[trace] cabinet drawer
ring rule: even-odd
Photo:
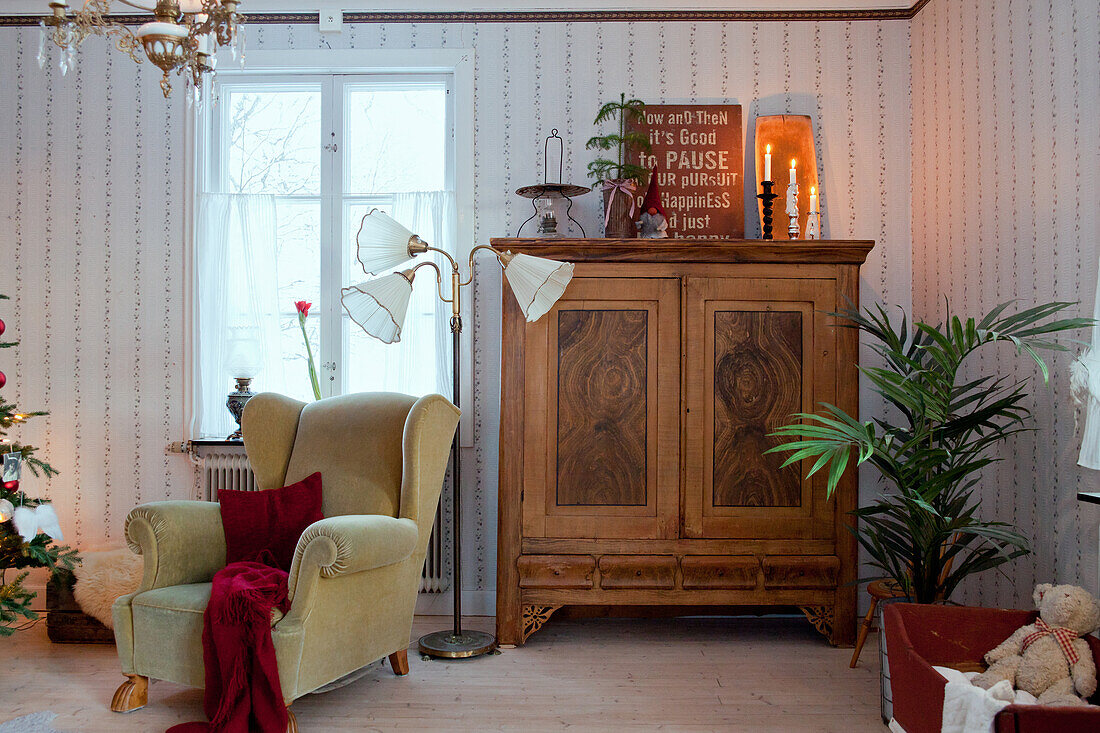
[[[834,556],[772,556],[763,558],[762,564],[765,588],[836,588],[840,560]]]
[[[605,556],[600,558],[601,588],[608,589],[671,589],[675,587],[676,558],[666,556]]]
[[[541,556],[529,555],[520,557],[517,562],[521,588],[593,588],[592,576],[595,566],[594,557],[583,555],[545,555]]]
[[[684,556],[681,562],[682,574],[682,588],[687,589],[752,589],[756,587],[760,566],[759,560],[752,556]]]

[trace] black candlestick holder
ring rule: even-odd
[[[761,186],[764,192],[756,196],[763,202],[762,230],[762,239],[767,240],[772,240],[773,208],[773,201],[779,196],[772,191],[774,184],[772,181],[762,181]]]

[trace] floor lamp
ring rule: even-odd
[[[358,259],[366,273],[374,275],[404,265],[417,256],[429,252],[439,252],[450,265],[450,298],[443,291],[444,274],[434,261],[427,261],[341,290],[341,301],[350,318],[370,335],[386,343],[398,342],[411,296],[414,276],[422,267],[429,267],[435,271],[438,297],[452,306],[450,325],[453,343],[453,403],[459,405],[460,379],[461,289],[472,282],[474,257],[480,251],[492,252],[503,269],[504,275],[527,320],[532,323],[545,314],[562,295],[572,276],[573,265],[543,258],[500,251],[488,245],[480,245],[471,250],[469,258],[469,276],[463,281],[458,262],[448,253],[431,245],[376,208],[363,217],[356,239]],[[459,658],[479,656],[495,649],[497,641],[492,634],[462,630],[461,603],[460,427],[452,443],[453,541],[453,629],[429,633],[418,640],[421,653],[434,657]]]

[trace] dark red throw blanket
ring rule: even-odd
[[[273,607],[285,613],[289,610],[287,582],[288,573],[274,566],[270,553],[263,552],[260,559],[272,562],[233,562],[214,575],[210,601],[205,612],[202,638],[205,670],[204,710],[211,722],[192,722],[174,726],[166,733],[285,733],[288,717],[281,690],[270,622]]]

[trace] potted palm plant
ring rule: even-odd
[[[831,497],[852,456],[876,469],[887,488],[883,495],[853,512],[859,524],[852,530],[880,576],[894,581],[908,599],[922,604],[947,600],[965,577],[997,567],[1031,551],[1027,539],[1009,524],[979,517],[980,497],[975,495],[984,468],[1000,459],[994,449],[1018,433],[1031,429],[1026,379],[977,374],[963,365],[976,351],[1004,342],[1036,361],[1045,384],[1050,376],[1039,351],[1068,349],[1055,341],[1056,335],[1093,325],[1091,319],[1060,316],[1073,303],[1053,302],[1006,315],[1011,303],[1000,304],[979,320],[948,315],[941,326],[915,321],[910,332],[904,313],[898,324],[892,323],[884,307],[836,312],[840,326],[858,329],[869,336],[883,366],[859,368],[872,388],[894,408],[887,416],[863,423],[834,405],[822,404],[819,414],[797,414],[798,421],[779,428],[771,435],[787,440],[768,451],[790,453],[783,466],[814,458],[808,476],[828,467],[827,494]]]
[[[635,191],[650,172],[644,167],[628,161],[628,151],[641,152],[651,152],[651,145],[646,135],[626,130],[627,121],[644,121],[645,104],[641,100],[635,99],[627,100],[624,93],[619,100],[602,105],[594,121],[596,127],[610,120],[617,121],[617,133],[589,138],[585,148],[606,151],[615,150],[615,159],[600,157],[588,164],[589,176],[598,180],[593,187],[602,186],[604,202],[605,236],[612,238],[633,238],[637,234],[633,219]]]

